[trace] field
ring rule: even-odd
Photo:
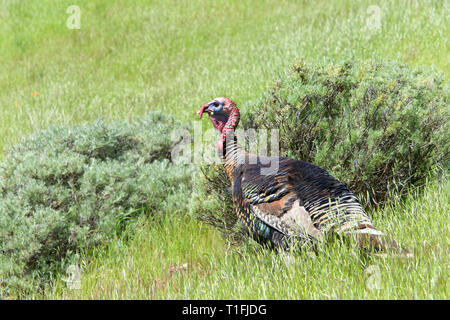
[[[137,118],[152,110],[160,109],[187,123],[196,120],[196,112],[203,103],[219,96],[229,96],[239,105],[258,98],[268,85],[289,69],[295,60],[316,61],[349,57],[364,59],[375,57],[400,60],[412,66],[425,66],[442,72],[447,80],[450,72],[448,35],[450,30],[448,1],[251,1],[105,1],[24,1],[2,0],[0,8],[0,148],[3,152],[32,132],[54,124],[71,125],[91,121],[101,117],[107,120]],[[29,298],[40,299],[394,299],[448,299],[450,186],[447,177],[432,177],[422,192],[413,193],[401,203],[370,213],[377,227],[394,235],[397,240],[414,251],[414,259],[361,257],[355,248],[334,244],[322,248],[317,255],[306,252],[296,255],[268,252],[251,242],[241,247],[230,246],[216,230],[191,217],[189,213],[167,212],[157,221],[143,219],[133,239],[118,238],[109,246],[80,254],[81,289],[70,288],[64,280],[68,274],[55,275],[55,283],[43,292],[38,291]],[[71,29],[69,6],[75,4],[80,8],[80,28]]]

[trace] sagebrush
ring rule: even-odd
[[[78,127],[53,127],[35,134],[10,150],[0,166],[0,290],[6,295],[12,289],[25,293],[35,285],[40,286],[44,284],[81,249],[88,249],[95,245],[104,244],[122,231],[144,213],[150,215],[183,209],[184,200],[191,190],[189,167],[178,167],[170,162],[170,153],[174,143],[171,139],[171,132],[179,123],[159,112],[154,112],[133,122],[121,121],[106,123],[101,120]]]
[[[241,126],[248,128],[279,129],[281,155],[319,165],[343,182],[355,193],[372,205],[384,203],[389,190],[394,190],[399,194],[406,194],[410,188],[423,184],[432,169],[448,165],[449,149],[449,99],[448,84],[442,74],[430,70],[411,68],[401,62],[376,60],[360,61],[347,59],[340,62],[309,64],[301,61],[295,64],[290,72],[283,76],[255,103],[247,104]]]

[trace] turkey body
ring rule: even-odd
[[[343,234],[363,230],[373,234],[379,233],[372,225],[369,218],[364,212],[357,198],[346,186],[317,165],[284,157],[254,157],[258,161],[253,164],[236,164],[236,159],[226,161],[225,165],[232,184],[232,195],[237,215],[242,223],[248,228],[249,232],[258,242],[267,244],[272,247],[288,248],[294,243],[309,243],[322,240],[325,234],[332,232]],[[249,158],[249,154],[244,152],[244,156]],[[233,166],[226,165],[233,162]]]

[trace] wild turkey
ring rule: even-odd
[[[398,244],[373,227],[370,219],[364,212],[356,196],[343,184],[317,165],[284,157],[271,158],[256,156],[256,163],[247,161],[251,155],[238,144],[234,135],[234,130],[239,123],[240,113],[234,102],[227,98],[219,97],[203,105],[197,114],[201,119],[204,112],[208,113],[214,127],[221,132],[217,148],[230,181],[234,205],[239,219],[248,229],[251,234],[258,242],[268,244],[272,247],[288,248],[294,243],[312,243],[323,240],[324,236],[333,233],[346,236],[357,241],[362,248],[374,250],[382,250],[388,248],[402,250]],[[270,160],[278,162],[278,169],[262,174],[262,170],[270,171]]]

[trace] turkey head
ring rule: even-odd
[[[240,114],[238,109],[233,101],[227,98],[223,97],[219,97],[203,105],[198,112],[199,117],[201,119],[204,112],[208,113],[210,119],[213,125],[217,130],[221,132],[221,136],[217,144],[218,151],[222,151],[228,133],[234,130],[237,126],[240,118]]]

